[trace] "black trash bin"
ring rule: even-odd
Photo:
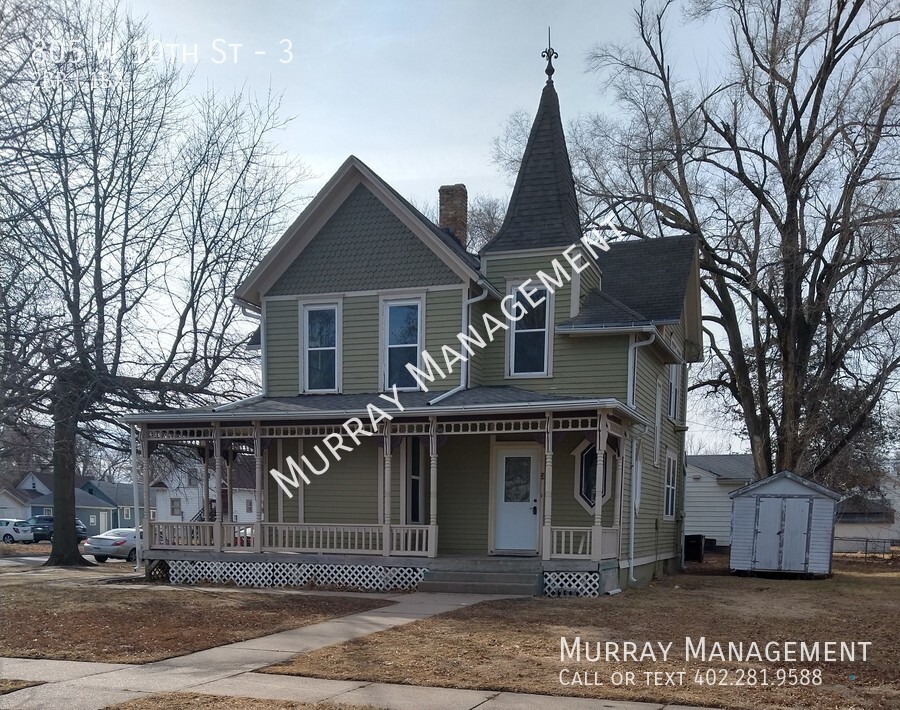
[[[704,535],[685,535],[685,551],[684,556],[686,561],[690,561],[703,562],[704,554]]]

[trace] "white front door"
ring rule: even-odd
[[[99,522],[100,520],[99,528],[101,533],[109,530],[108,517],[108,512],[102,510],[99,515]]]
[[[537,448],[510,448],[498,449],[495,461],[495,481],[494,552],[536,553],[538,537],[538,457]]]

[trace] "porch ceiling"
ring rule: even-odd
[[[399,400],[404,409],[400,414],[389,401],[379,397],[379,393],[300,395],[293,397],[255,397],[215,407],[206,407],[127,415],[122,420],[127,423],[207,423],[215,421],[267,421],[280,420],[317,421],[367,415],[367,405],[376,405],[396,418],[411,417],[476,415],[512,415],[531,412],[592,410],[603,409],[621,416],[633,422],[648,423],[637,411],[614,397],[601,398],[587,395],[565,395],[533,391],[507,386],[481,386],[457,392],[433,405],[428,402],[435,397],[435,392],[399,392]]]

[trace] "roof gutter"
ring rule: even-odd
[[[433,405],[465,389],[468,382],[468,357],[462,361],[460,369],[460,381],[459,385],[439,395],[428,402],[429,405]],[[469,315],[471,305],[484,300],[489,294],[488,288],[479,281],[479,285],[482,287],[482,293],[478,296],[467,299],[463,302],[462,313],[462,325],[461,332],[465,334],[469,332]]]

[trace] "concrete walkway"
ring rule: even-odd
[[[148,664],[138,665],[7,658],[0,658],[0,678],[41,681],[45,684],[0,696],[0,708],[39,710],[95,710],[153,693],[182,691],[207,694],[305,702],[330,701],[350,705],[369,705],[394,710],[521,710],[556,708],[567,710],[675,710],[681,706],[565,698],[489,691],[437,688],[356,681],[339,681],[255,673],[259,669],[288,659],[297,654],[336,644],[483,601],[502,597],[490,595],[418,593],[385,597],[398,603],[292,630]]]

